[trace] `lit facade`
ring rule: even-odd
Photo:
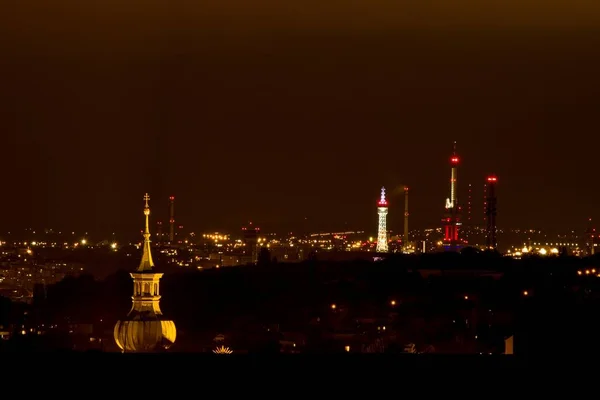
[[[149,220],[150,211],[148,203],[150,199],[147,193],[144,197],[145,203],[144,213],[145,217],[145,226],[143,252],[142,258],[139,266],[135,272],[131,274],[133,285],[132,307],[126,318],[116,323],[114,330],[114,336],[116,343],[123,352],[153,352],[167,350],[176,340],[176,328],[174,322],[164,318],[159,303],[161,298],[159,287],[160,280],[163,274],[154,272],[154,265],[152,257],[150,243]]]

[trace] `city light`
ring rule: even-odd
[[[213,353],[216,354],[232,354],[233,352],[232,350],[227,347],[223,346],[220,346],[213,350]]]

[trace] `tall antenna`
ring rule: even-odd
[[[175,237],[175,206],[174,204],[175,198],[174,196],[170,196],[169,201],[170,199],[170,219],[169,224],[170,222],[170,227],[169,242],[172,244],[175,240],[174,235]]]
[[[404,237],[403,235],[404,246],[405,250],[407,250],[409,241],[409,203],[408,204],[409,196],[409,189],[406,185],[404,188],[404,193],[405,197],[404,202]]]

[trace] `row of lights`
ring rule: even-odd
[[[541,249],[537,249],[538,254],[542,255],[543,256],[548,254],[549,253],[553,255],[555,255],[559,254],[559,249],[557,248],[553,248],[549,251],[544,248],[539,248]],[[522,251],[517,251],[513,253],[516,256],[520,256],[523,254],[529,253],[533,250],[532,249],[531,247],[523,247]],[[510,250],[507,252],[510,253]]]
[[[393,307],[395,307],[397,303],[395,300],[391,300],[389,304]],[[530,293],[526,290],[523,290],[522,293],[523,296],[528,296],[529,294]],[[332,310],[336,310],[337,309],[337,305],[334,303],[330,306]],[[469,300],[469,296],[468,295],[464,295],[464,300]],[[579,275],[581,275],[581,271],[578,271]],[[596,269],[592,270],[595,274],[595,270]],[[586,271],[586,273],[589,273],[589,271]],[[597,275],[600,277],[600,274]]]
[[[526,290],[523,290],[522,293],[523,296],[528,296],[529,294],[530,293]],[[465,295],[464,298],[465,300],[469,300],[469,296],[467,295]]]
[[[577,272],[577,274],[580,275],[580,276],[586,274],[584,275],[596,274],[596,270],[595,268],[591,268],[593,269],[579,270]],[[600,277],[600,273],[595,276]]]

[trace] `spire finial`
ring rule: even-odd
[[[456,155],[456,151],[457,141],[455,140],[453,144],[453,154]]]
[[[150,210],[149,203],[150,197],[148,193],[146,193],[143,199],[145,203],[144,211],[145,219],[145,223],[143,251],[142,258],[139,266],[137,270],[141,272],[146,271],[151,271],[154,266],[151,253],[150,241],[149,220]]]

